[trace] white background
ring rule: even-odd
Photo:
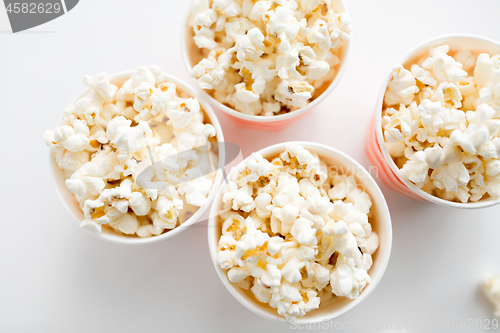
[[[56,20],[22,33],[12,34],[5,11],[0,7],[0,85],[2,172],[0,199],[0,332],[283,332],[291,330],[285,325],[267,321],[251,313],[232,297],[217,277],[208,252],[206,223],[199,223],[167,242],[141,247],[121,247],[103,242],[82,231],[58,202],[49,176],[48,155],[42,136],[44,129],[53,129],[63,109],[84,87],[81,82],[83,75],[105,71],[109,74],[152,64],[160,65],[165,71],[190,83],[180,52],[180,29],[189,1],[168,1],[82,0],[72,11]],[[362,332],[384,332],[380,325],[418,325],[414,329],[386,330],[400,332],[443,332],[447,320],[493,318],[493,309],[482,294],[478,284],[489,274],[500,273],[500,207],[471,211],[449,209],[400,197],[381,185],[391,210],[393,226],[393,248],[390,263],[380,284],[367,300],[336,322],[345,326],[358,320],[375,328],[356,330]],[[364,153],[364,135],[373,112],[380,84],[392,66],[413,46],[429,38],[450,33],[470,33],[500,40],[500,1],[489,0],[419,1],[385,0],[356,0],[347,2],[354,29],[352,52],[346,73],[335,91],[301,122],[276,134],[239,128],[219,113],[226,140],[241,145],[244,157],[268,145],[289,140],[309,140],[331,145],[349,154],[368,168],[369,163]],[[442,329],[424,329],[439,319]]]

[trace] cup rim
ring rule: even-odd
[[[272,123],[290,119],[303,114],[317,105],[329,95],[339,83],[346,70],[350,57],[353,33],[351,31],[350,40],[346,42],[344,57],[340,64],[339,69],[335,77],[328,87],[315,99],[303,107],[285,114],[272,116],[266,116],[248,115],[227,106],[218,101],[199,86],[195,78],[191,75],[191,71],[194,66],[191,65],[189,57],[187,53],[187,46],[188,20],[191,14],[191,7],[190,5],[187,11],[186,11],[181,29],[181,51],[183,62],[191,81],[194,85],[196,90],[206,99],[208,100],[220,110],[228,115],[239,119],[256,123]],[[343,12],[349,14],[346,6],[343,0],[336,0],[343,11]]]
[[[339,309],[311,319],[306,315],[302,317],[298,317],[294,322],[301,323],[315,323],[338,318],[354,308],[371,294],[383,277],[389,261],[392,247],[392,224],[389,209],[384,196],[377,183],[365,168],[350,156],[332,147],[318,143],[306,141],[289,141],[271,145],[256,152],[266,158],[266,155],[274,154],[284,150],[287,143],[292,143],[300,145],[307,149],[322,155],[327,155],[332,158],[341,159],[347,167],[353,167],[355,171],[363,173],[363,184],[369,184],[371,189],[371,195],[376,197],[384,205],[377,206],[383,219],[377,223],[380,229],[386,233],[385,242],[379,244],[377,251],[382,251],[376,261],[380,266],[374,275],[370,274],[371,281],[363,290],[359,296]],[[254,299],[250,301],[241,296],[242,290],[234,284],[230,282],[225,271],[217,264],[217,250],[218,242],[217,235],[218,213],[222,195],[219,188],[212,205],[208,225],[208,242],[211,259],[217,273],[221,281],[231,294],[235,298],[244,306],[253,313],[261,317],[274,321],[290,324],[287,320],[276,312],[271,313],[264,311],[256,305],[258,301]],[[372,202],[377,201],[373,197]],[[241,165],[246,159],[238,164]],[[379,250],[383,247],[384,251]]]
[[[109,234],[102,232],[98,234],[93,233],[84,229],[88,233],[99,239],[115,244],[126,245],[133,245],[150,244],[171,238],[175,236],[197,222],[211,204],[218,189],[223,176],[222,171],[218,168],[212,188],[207,198],[207,202],[203,205],[188,219],[183,223],[171,230],[156,236],[144,237],[122,235],[113,230]],[[68,190],[64,183],[60,184],[58,179],[64,176],[64,171],[60,169],[55,161],[55,153],[50,150],[49,157],[51,181],[54,186],[57,196],[64,207],[73,219],[79,223],[83,220],[78,216],[83,216],[83,212],[69,204],[69,200],[76,200],[75,195]],[[163,73],[167,80],[175,84],[176,88],[190,95],[190,97],[197,98],[203,110],[216,130],[216,137],[219,142],[224,142],[223,132],[217,117],[210,105],[202,98],[188,85],[181,80],[169,74]],[[130,78],[137,70],[120,71],[107,77],[112,81],[116,81]],[[86,94],[91,90],[87,88],[82,91],[72,100],[70,104],[74,104],[77,100]],[[219,153],[219,159],[225,160],[225,150],[223,146]]]
[[[500,197],[489,197],[485,199],[481,199],[476,202],[469,202],[465,203],[449,201],[430,194],[419,188],[400,174],[400,170],[393,161],[386,147],[382,129],[382,113],[384,96],[392,77],[392,69],[382,82],[381,88],[377,100],[375,116],[375,128],[377,141],[385,160],[397,178],[405,185],[416,194],[427,201],[437,204],[441,206],[468,209],[476,209],[489,207],[500,203]],[[398,63],[403,64],[419,53],[425,50],[445,43],[451,40],[464,39],[479,41],[491,44],[500,48],[500,43],[488,38],[471,34],[449,34],[429,39],[420,43],[405,54]]]

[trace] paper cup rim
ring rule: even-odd
[[[384,244],[380,243],[377,251],[382,251],[381,255],[377,258],[376,262],[380,265],[374,277],[370,272],[371,281],[363,290],[358,297],[339,309],[311,319],[307,315],[297,318],[296,323],[316,323],[328,320],[333,320],[345,314],[354,308],[371,294],[379,284],[386,270],[390,257],[392,246],[392,224],[389,209],[387,203],[383,194],[376,182],[366,169],[350,156],[336,149],[326,145],[313,142],[303,141],[290,141],[276,144],[269,146],[258,151],[265,159],[267,155],[275,154],[285,150],[286,143],[292,143],[300,145],[309,150],[324,156],[342,160],[343,166],[354,168],[356,172],[361,172],[363,175],[363,185],[369,184],[372,196],[375,194],[377,198],[371,198],[373,203],[378,200],[384,205],[376,206],[384,220],[376,222],[380,229],[384,231],[386,235]],[[221,195],[220,188],[215,197],[211,208],[208,226],[208,241],[210,254],[212,262],[219,277],[224,285],[229,291],[242,305],[255,314],[268,320],[291,324],[286,319],[277,313],[271,313],[264,311],[257,305],[258,300],[254,299],[251,302],[242,296],[242,292],[239,287],[229,281],[227,274],[217,263],[218,229],[217,231],[219,205],[221,200]]]
[[[315,99],[303,107],[285,114],[273,116],[266,116],[248,115],[227,106],[218,101],[198,85],[195,78],[191,75],[191,71],[194,66],[190,64],[190,59],[187,53],[187,44],[188,20],[191,14],[191,4],[185,14],[182,27],[181,28],[181,51],[184,64],[189,76],[195,87],[195,88],[204,98],[208,100],[219,109],[225,113],[236,118],[247,121],[257,123],[270,123],[277,122],[294,118],[305,113],[309,110],[316,106],[328,96],[335,88],[339,83],[343,76],[346,70],[351,51],[352,39],[352,31],[350,35],[350,40],[345,42],[345,52],[338,71],[335,77],[328,87]],[[350,14],[349,13],[343,0],[333,0],[338,2],[344,13]]]
[[[449,207],[467,209],[476,209],[489,207],[500,203],[500,197],[489,197],[485,199],[481,199],[476,202],[469,202],[465,203],[449,201],[430,194],[419,188],[400,174],[400,170],[393,161],[386,147],[382,129],[382,116],[383,102],[386,91],[392,77],[392,69],[383,81],[377,100],[375,118],[375,128],[377,140],[385,160],[397,178],[412,191],[422,198],[428,201],[442,206]],[[443,44],[445,44],[451,40],[468,39],[482,42],[493,45],[500,48],[500,43],[491,39],[485,37],[469,34],[450,34],[429,39],[421,43],[414,47],[403,56],[398,64],[403,64],[410,60],[415,56],[427,49]]]
[[[175,236],[197,222],[210,205],[217,191],[223,176],[222,171],[218,168],[212,188],[207,198],[207,202],[203,205],[188,219],[183,223],[171,230],[156,236],[144,237],[122,235],[113,230],[108,233],[93,233],[84,229],[88,233],[100,239],[114,244],[127,245],[133,245],[150,244],[171,238]],[[63,206],[73,219],[79,223],[83,220],[78,216],[83,216],[81,209],[76,209],[70,203],[71,200],[76,200],[74,194],[70,192],[65,185],[63,181],[60,185],[61,174],[64,179],[64,171],[60,169],[55,161],[55,153],[51,151],[49,154],[49,158],[51,181],[55,188],[56,194]],[[168,82],[174,83],[178,89],[186,93],[192,97],[197,98],[203,110],[216,130],[216,137],[219,142],[224,142],[222,129],[216,115],[210,105],[202,98],[188,85],[181,80],[171,75],[163,73]],[[130,78],[137,70],[128,70],[119,72],[108,76],[111,82]],[[74,98],[70,104],[74,104],[77,100],[86,94],[91,90],[87,88],[82,91]],[[225,160],[225,149],[222,147],[219,158]]]

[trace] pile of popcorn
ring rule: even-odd
[[[493,304],[495,308],[494,316],[500,317],[500,275],[495,275],[487,280],[483,285],[483,289],[487,297]]]
[[[487,196],[496,197],[500,196],[500,139],[499,135],[500,119],[500,55],[476,54],[466,50],[451,52],[446,44],[429,50],[430,57],[423,56],[408,69],[398,66],[394,68],[393,75],[385,95],[382,124],[386,148],[400,170],[401,175],[423,190],[442,199],[464,203],[477,201]]]
[[[62,119],[55,132],[47,131],[43,135],[46,143],[55,154],[56,163],[66,174],[66,186],[75,195],[85,216],[80,226],[92,232],[101,233],[103,223],[108,225],[119,233],[148,237],[174,228],[206,202],[214,181],[214,174],[209,174],[201,161],[205,157],[196,155],[195,147],[207,144],[207,140],[217,134],[212,124],[204,124],[204,115],[196,98],[190,98],[176,88],[175,84],[168,81],[158,66],[140,67],[120,88],[111,83],[105,73],[84,77],[84,84],[89,88],[88,93],[64,110]],[[153,169],[151,182],[163,184],[156,188],[142,187],[137,177],[148,168]]]
[[[372,229],[369,219],[372,202],[368,194],[364,192],[354,178],[336,171],[327,172],[327,165],[316,156],[299,145],[288,143],[284,151],[270,162],[255,152],[229,174],[229,183],[221,187],[223,206],[219,217],[222,227],[222,233],[218,245],[217,261],[222,269],[226,270],[230,281],[245,289],[250,289],[258,301],[268,304],[289,321],[319,307],[320,299],[337,296],[355,299],[371,280],[368,271],[372,264],[372,255],[379,246],[378,236]]]
[[[330,0],[212,0],[195,0],[192,9],[192,18],[190,24],[194,32],[194,41],[202,59],[192,70],[191,74],[196,78],[200,87],[207,90],[218,101],[236,110],[249,115],[271,116],[285,113],[303,107],[320,94],[324,85],[330,83],[334,78],[340,63],[342,48],[350,39],[351,27],[350,19],[346,13],[337,13],[332,9]]]

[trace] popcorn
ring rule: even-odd
[[[337,222],[332,221],[324,227],[323,226],[322,230],[325,236],[330,238],[329,241],[333,247],[339,254],[351,259],[357,264],[358,264],[361,259],[361,254],[358,248],[356,239],[353,233],[349,229],[345,221],[340,220]]]
[[[496,82],[500,79],[500,55],[495,55],[491,57],[485,53],[481,53],[477,58],[476,64],[473,75],[474,76],[474,80],[478,86],[483,87]]]
[[[241,7],[235,2],[228,0],[214,0],[214,8],[218,8],[222,9],[227,17],[233,17],[238,15],[241,11]]]
[[[330,1],[305,1],[297,3],[293,1],[282,1],[275,3],[269,0],[262,0],[253,2],[236,0],[217,0],[212,3],[205,0],[198,0],[193,4],[190,24],[194,34],[193,40],[202,59],[194,66],[191,72],[202,89],[206,89],[218,101],[236,110],[250,115],[271,116],[295,110],[306,105],[319,95],[323,85],[328,84],[337,73],[344,46],[350,41],[351,23],[347,13],[336,13],[330,5]]]
[[[274,97],[276,100],[284,104],[295,108],[299,108],[305,106],[307,102],[312,96],[312,92],[314,89],[310,84],[304,81],[291,78],[281,82],[277,89],[276,95]]]
[[[459,186],[467,185],[470,179],[469,173],[463,162],[457,162],[455,163],[450,163],[446,165],[432,171],[431,177],[430,177],[436,187],[440,189],[444,189],[449,192],[453,192],[457,191]]]
[[[379,246],[378,235],[372,231],[368,216],[372,204],[369,196],[359,188],[354,176],[341,174],[335,171],[325,172],[326,166],[317,156],[299,145],[288,143],[282,153],[270,161],[255,153],[231,171],[228,178],[229,184],[221,187],[223,206],[219,217],[222,224],[222,232],[218,245],[217,261],[221,268],[227,271],[228,281],[249,290],[259,302],[267,303],[290,322],[320,306],[322,297],[333,296],[356,298],[371,281],[368,272],[372,264],[372,255]],[[490,168],[492,174],[498,169],[493,163]]]
[[[304,218],[300,218],[295,220],[291,229],[290,234],[296,239],[299,244],[310,245],[314,245],[317,241],[315,236],[316,232],[316,229],[312,228],[313,222]]]
[[[462,105],[461,100],[462,102],[462,95],[459,88],[456,84],[449,82],[443,82],[439,84],[439,85],[433,96],[431,98],[432,101],[444,102],[444,106],[459,109]]]
[[[175,191],[168,191],[171,193],[164,193],[160,194],[157,200],[156,207],[156,212],[154,212],[152,216],[153,224],[157,227],[165,229],[172,229],[176,227],[177,222],[180,210],[182,210],[183,206],[183,201],[178,198]]]
[[[482,286],[485,294],[489,300],[494,304],[495,310],[494,314],[495,316],[500,317],[500,275],[495,275],[484,282]]]
[[[99,195],[106,185],[107,181],[112,181],[120,179],[120,174],[115,169],[115,165],[119,164],[116,153],[108,145],[105,149],[98,152],[93,156],[92,160],[84,164],[72,174],[70,178],[65,181],[66,185],[70,191],[74,193],[79,201],[91,195]]]
[[[62,147],[71,152],[78,152],[82,151],[86,149],[90,143],[89,137],[90,133],[88,126],[82,121],[75,120],[71,126],[64,125],[59,127],[53,135],[54,141],[61,143]]]
[[[426,192],[446,200],[462,202],[477,201],[486,196],[499,196],[499,192],[495,162],[500,156],[500,102],[498,98],[500,90],[500,55],[476,54],[466,50],[451,52],[446,44],[429,50],[430,57],[411,65],[411,72],[399,66],[394,69],[393,76],[385,95],[382,124],[386,147],[404,177]]]
[[[429,50],[430,57],[425,60],[422,64],[422,68],[429,70],[433,76],[437,81],[445,81],[454,82],[459,81],[463,79],[467,76],[467,72],[462,69],[462,64],[458,62],[452,57],[447,54],[449,51],[449,45],[442,45]]]
[[[336,296],[350,298],[348,299],[353,299],[357,298],[366,285],[370,283],[371,279],[366,270],[361,268],[356,267],[353,260],[344,258],[342,255],[338,255],[336,267],[332,271],[330,275],[330,284],[333,292]],[[370,262],[372,258],[367,256],[369,258]],[[368,267],[369,269],[372,263]]]
[[[416,81],[411,72],[405,69],[401,66],[398,66],[393,69],[393,77],[388,87],[388,89],[384,98],[384,102],[388,105],[408,105],[413,99],[415,94],[418,92],[418,88],[416,84]]]
[[[151,206],[151,202],[142,192],[133,191],[133,182],[129,179],[125,179],[118,187],[101,190],[99,197],[95,200],[85,200],[83,211],[87,219],[93,219],[97,222],[104,222],[108,221],[109,215],[106,214],[109,212],[116,213],[116,210],[122,214],[126,214],[130,207],[136,216],[143,216],[149,213]]]
[[[130,128],[132,121],[122,116],[114,118],[108,123],[107,134],[111,147],[115,147],[118,153],[118,158],[122,160],[129,157],[129,154],[134,154],[147,148],[158,145],[160,140],[153,137],[153,133],[148,124],[141,120],[138,125]]]
[[[414,78],[420,82],[428,86],[434,87],[438,81],[434,78],[433,78],[431,73],[418,65],[415,64],[411,66],[411,72]]]
[[[113,85],[105,73],[84,77],[84,84],[90,89],[87,93],[64,111],[62,120],[56,131],[45,131],[44,136],[45,142],[55,154],[56,162],[60,168],[69,171],[66,186],[75,195],[85,216],[80,227],[94,233],[100,233],[103,227],[114,229],[117,233],[145,237],[159,235],[183,223],[195,208],[205,204],[214,183],[214,177],[204,150],[194,148],[207,145],[209,139],[217,134],[212,124],[204,124],[204,116],[197,99],[180,97],[174,83],[169,82],[158,66],[141,67],[120,87]],[[199,18],[201,24],[209,24],[210,20],[217,20],[217,13],[211,12],[209,16]],[[234,256],[228,256],[228,263],[234,263]],[[145,182],[143,176],[152,176]]]
[[[239,189],[237,185],[234,181],[230,181],[229,184],[224,184],[221,186],[221,190],[224,194],[222,199],[224,203],[232,203],[232,210],[241,210],[246,212],[250,212],[251,210],[255,209],[255,203],[251,195],[252,188],[249,186],[245,186]]]
[[[139,224],[137,218],[130,214],[123,214],[116,220],[118,231],[119,229],[122,233],[131,235],[135,234],[139,226]]]
[[[88,86],[90,89],[94,89],[102,98],[112,98],[118,89],[116,86],[110,83],[106,73],[102,72],[97,74],[92,77],[87,75],[84,76],[84,84]]]
[[[198,168],[192,168],[187,171],[180,179],[181,183],[179,187],[179,194],[185,195],[187,203],[193,205],[198,206],[202,206],[207,202],[207,198],[211,190],[213,184],[212,180],[208,177],[204,177],[202,171]]]
[[[260,177],[264,176],[264,177],[268,175],[272,168],[271,163],[263,158],[259,154],[253,153],[247,160],[247,169],[251,172],[246,177],[247,180],[251,182],[257,181]]]
[[[73,172],[80,168],[84,164],[90,160],[90,152],[86,151],[79,152],[75,153],[62,149],[55,152],[55,156],[57,165],[63,170],[67,170]]]

